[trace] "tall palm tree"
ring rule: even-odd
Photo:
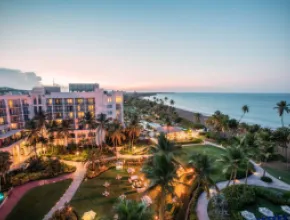
[[[249,112],[249,106],[247,105],[243,105],[242,107],[242,111],[243,113],[239,121],[240,122],[245,115],[245,114]]]
[[[97,131],[98,135],[96,135],[96,139],[97,137],[99,141],[98,142],[100,145],[100,149],[102,152],[103,140],[103,132],[104,134],[107,130],[110,120],[106,118],[106,115],[102,113],[98,115],[96,120],[97,124]]]
[[[37,148],[37,144],[39,141],[41,135],[37,125],[37,122],[33,120],[31,120],[26,123],[26,131],[27,135],[26,140],[29,145],[33,147],[34,153],[36,158],[38,158]]]
[[[128,135],[131,141],[131,149],[132,149],[134,144],[134,140],[139,136],[141,132],[141,128],[139,124],[139,120],[137,115],[134,115],[129,125],[126,129]]]
[[[197,112],[195,113],[194,114],[194,118],[196,123],[200,123],[201,121],[201,114]]]
[[[170,101],[170,105],[173,106],[174,106],[175,102],[172,98]]]
[[[148,180],[150,180],[150,184],[149,186],[145,191],[145,193],[149,192],[153,190],[157,190],[158,192],[159,202],[158,201],[159,207],[159,220],[163,220],[165,219],[165,215],[166,197],[168,195],[176,196],[175,192],[174,191],[174,186],[178,177],[176,171],[178,170],[172,161],[171,158],[163,154],[159,155],[160,154],[155,154],[152,159],[152,164],[150,163],[146,164],[144,168],[143,167],[143,172]]]
[[[53,134],[49,134],[48,138],[47,139],[48,143],[50,146],[52,150],[52,153],[54,153],[54,144],[55,138]]]
[[[237,176],[237,172],[239,167],[245,162],[245,156],[243,151],[241,147],[239,146],[234,146],[231,146],[225,149],[225,153],[221,155],[221,157],[216,161],[222,163],[224,166],[223,172],[226,173],[230,172],[230,178],[228,183],[227,186],[229,186],[231,181],[233,180],[233,184],[235,184],[235,180]]]
[[[165,104],[167,102],[168,98],[169,97],[164,97]]]
[[[92,132],[96,127],[96,123],[95,119],[92,114],[91,112],[86,112],[81,122],[82,125],[84,125],[84,127],[88,130],[90,131],[88,132],[93,134],[93,132]],[[92,148],[94,145],[94,139],[92,136]]]
[[[117,146],[122,144],[122,140],[123,142],[126,138],[124,133],[124,129],[120,122],[118,122],[117,120],[115,121],[110,125],[109,136],[114,146],[114,147],[118,147]]]
[[[261,166],[263,166],[263,164],[267,162],[269,159],[270,158],[274,155],[275,155],[274,151],[274,147],[273,143],[269,142],[262,142],[264,143],[260,143],[259,148],[259,154],[261,162]],[[263,173],[263,177],[265,176],[266,170],[264,169]]]
[[[288,169],[288,145],[290,141],[289,136],[290,138],[290,128],[284,127],[283,127],[276,129],[272,134],[271,139],[277,143],[279,143],[277,144],[285,150],[286,165]]]
[[[58,135],[62,138],[63,138],[65,148],[67,149],[68,145],[68,139],[70,136],[70,125],[71,121],[69,120],[62,120],[59,128],[58,129]]]
[[[138,202],[134,200],[119,199],[119,201],[114,207],[114,209],[117,215],[119,220],[148,220],[153,219],[153,212],[151,208],[146,204],[142,202]]]
[[[5,185],[6,182],[6,174],[10,169],[10,167],[13,162],[11,160],[11,154],[8,152],[4,151],[0,151],[0,193],[1,191],[1,183],[2,183],[1,178],[1,176]]]
[[[188,163],[194,170],[193,174],[198,185],[197,188],[202,187],[206,193],[208,198],[210,197],[210,193],[209,189],[212,184],[216,189],[219,193],[219,189],[216,184],[211,178],[210,176],[214,170],[214,163],[206,154],[202,154],[198,153],[199,154],[194,154],[190,156],[190,159]],[[187,208],[186,215],[186,219],[188,219],[191,205],[194,200],[193,195],[193,190],[190,194],[190,201]]]
[[[284,122],[283,117],[285,112],[288,113],[290,112],[290,104],[286,104],[288,103],[285,101],[281,101],[279,102],[278,102],[274,108],[275,109],[277,109],[278,114],[281,119],[281,124],[283,128],[284,126]]]

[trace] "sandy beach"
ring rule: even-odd
[[[175,108],[177,113],[178,113],[180,117],[184,118],[193,122],[196,123],[194,115],[197,112],[194,112],[186,110],[179,108]],[[205,122],[209,116],[206,116],[201,113],[199,114],[201,114],[200,121],[201,124],[205,124]]]

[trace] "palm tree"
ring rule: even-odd
[[[259,148],[259,154],[261,162],[261,166],[263,166],[263,164],[267,162],[269,158],[271,158],[274,154],[274,147],[273,143],[269,142],[262,142],[264,143],[260,143]],[[264,169],[263,173],[263,177],[265,176],[266,170]]]
[[[98,143],[100,144],[100,149],[102,152],[103,140],[103,132],[106,132],[106,130],[109,124],[110,120],[106,118],[106,115],[102,113],[98,115],[97,118],[96,123],[97,121],[97,133],[101,135],[96,135],[96,139],[97,138],[99,139]]]
[[[168,98],[169,97],[164,97],[165,104],[167,102]]]
[[[94,133],[92,132],[96,127],[96,122],[91,112],[86,112],[81,122],[81,124],[83,124],[86,129],[89,130],[89,133]],[[94,139],[92,136],[92,147],[94,146],[94,142],[93,139]]]
[[[34,153],[36,158],[38,158],[37,149],[37,144],[39,141],[41,135],[39,129],[38,129],[36,121],[32,120],[31,120],[26,123],[26,132],[28,133],[26,139],[26,140],[30,146],[33,146]]]
[[[242,111],[243,113],[239,121],[240,122],[245,115],[245,114],[249,112],[249,106],[247,105],[243,105],[242,107]]]
[[[156,146],[151,146],[151,148],[155,155],[156,154],[163,154],[171,158],[174,163],[179,165],[181,164],[176,158],[177,155],[181,154],[180,149],[179,147],[174,144],[175,143],[167,139],[164,133],[161,133],[158,138],[158,142]]]
[[[149,186],[145,191],[145,193],[155,190],[158,190],[159,203],[159,220],[164,220],[165,212],[166,200],[166,196],[169,194],[173,196],[177,196],[174,192],[174,186],[176,182],[177,176],[177,172],[176,174],[177,169],[175,165],[172,161],[171,158],[163,154],[159,155],[160,154],[155,154],[152,159],[152,164],[150,163],[146,164],[144,168],[143,167],[143,172],[148,180],[150,180],[150,184]]]
[[[212,184],[219,193],[219,189],[216,184],[211,178],[210,176],[214,170],[214,164],[212,160],[206,154],[202,154],[198,153],[199,154],[194,154],[190,156],[190,159],[188,164],[194,169],[194,174],[193,172],[196,182],[197,180],[197,188],[202,187],[206,193],[208,199],[210,196],[209,188]],[[190,201],[187,208],[186,215],[186,219],[188,219],[191,205],[194,200],[193,195],[193,190],[190,194]]]
[[[201,121],[201,114],[197,112],[198,113],[194,113],[194,118],[196,123],[200,123]]]
[[[1,191],[1,183],[2,183],[1,178],[1,176],[5,185],[6,182],[6,174],[10,169],[10,167],[13,162],[11,160],[11,154],[8,152],[4,151],[0,151],[0,193]]]
[[[137,115],[134,115],[132,120],[131,121],[129,125],[126,129],[128,135],[131,141],[131,148],[132,150],[133,146],[135,138],[136,138],[140,135],[141,131],[140,125],[139,124],[139,120]]]
[[[273,108],[278,110],[277,111],[279,115],[279,116],[281,119],[281,123],[282,127],[284,127],[284,123],[283,118],[285,112],[288,113],[290,112],[290,104],[286,104],[288,103],[285,101],[281,101],[276,104],[276,107]]]
[[[46,127],[46,117],[47,115],[42,111],[38,112],[34,117],[34,119],[37,123],[37,127],[40,129],[44,127],[45,125]]]
[[[286,165],[288,169],[288,144],[290,141],[289,136],[290,138],[290,128],[284,127],[283,127],[276,129],[272,134],[271,139],[275,141],[281,147],[285,150]]]
[[[231,181],[233,180],[233,184],[235,184],[235,180],[237,176],[237,172],[239,167],[245,162],[245,156],[243,151],[241,147],[239,146],[234,146],[231,146],[225,149],[225,153],[221,155],[221,157],[216,161],[222,163],[224,166],[223,172],[226,173],[230,172],[230,178],[228,183],[227,186],[229,186]]]
[[[237,131],[239,126],[239,122],[235,119],[229,119],[227,122],[227,126],[229,130],[232,135],[235,134],[236,134]]]
[[[170,101],[170,105],[173,106],[174,106],[175,102],[172,98]]]
[[[120,122],[119,123],[116,119],[111,125],[110,127],[109,136],[114,146],[114,147],[118,147],[117,146],[122,144],[122,140],[123,142],[126,138],[124,134],[124,129]]]
[[[49,135],[47,141],[48,139],[48,143],[52,149],[52,153],[54,153],[54,144],[55,138],[53,134],[51,134]]]
[[[153,212],[151,208],[146,204],[142,202],[138,202],[133,200],[119,199],[119,201],[114,207],[114,209],[117,215],[119,220],[148,220],[153,219]]]
[[[58,129],[58,135],[62,138],[63,138],[64,141],[64,145],[67,150],[68,144],[68,139],[70,136],[70,125],[71,121],[69,120],[62,120],[61,123],[60,127]]]

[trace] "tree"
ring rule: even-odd
[[[273,143],[269,142],[267,142],[263,141],[265,142],[260,142],[259,145],[259,154],[261,162],[261,166],[263,166],[263,164],[267,162],[269,159],[270,158],[274,155],[274,147]],[[263,173],[263,177],[265,176],[266,170],[264,169]]]
[[[97,121],[97,133],[101,135],[95,135],[97,136],[95,137],[99,139],[98,143],[100,144],[100,149],[102,152],[103,142],[103,132],[106,132],[106,130],[109,124],[110,120],[106,118],[106,115],[102,113],[98,115],[97,118],[96,123]]]
[[[180,154],[180,148],[174,144],[175,143],[167,139],[164,133],[161,133],[158,138],[158,142],[156,146],[151,146],[151,148],[155,155],[156,154],[163,154],[171,158],[172,160],[175,164],[181,164],[176,158],[176,156]]]
[[[245,115],[245,114],[249,112],[249,106],[247,105],[243,105],[242,107],[242,111],[243,113],[239,121],[240,122]]]
[[[197,112],[195,113],[194,114],[194,118],[196,123],[200,123],[201,121],[201,114]]]
[[[277,144],[285,150],[286,165],[288,169],[288,145],[290,141],[289,139],[290,133],[290,128],[284,127],[282,127],[277,129],[272,133],[272,135],[271,139],[277,143],[279,143]]]
[[[203,154],[197,153],[199,154],[194,154],[190,156],[190,159],[188,163],[194,169],[194,173],[191,174],[193,174],[198,185],[197,188],[198,188],[202,187],[203,189],[206,193],[209,199],[210,195],[209,189],[212,184],[219,193],[219,189],[216,184],[211,178],[210,176],[214,170],[214,164],[212,160],[211,161],[207,154]],[[186,218],[188,219],[190,211],[191,205],[194,200],[193,194],[193,190],[190,194],[190,201],[187,208],[186,214]]]
[[[169,97],[164,97],[165,104],[167,102],[168,98]]]
[[[36,158],[38,158],[37,148],[37,144],[39,141],[41,135],[39,129],[38,129],[36,121],[32,120],[31,120],[26,123],[26,131],[27,135],[26,139],[27,143],[31,146],[33,146],[34,153]]]
[[[10,169],[11,163],[12,165],[11,157],[10,153],[5,151],[0,151],[0,193],[1,191],[1,178],[2,178],[5,185],[6,181],[6,174]]]
[[[233,180],[233,184],[235,184],[235,180],[237,176],[237,172],[239,167],[245,162],[245,156],[243,151],[241,147],[239,146],[234,145],[225,149],[225,153],[221,155],[219,159],[217,161],[223,164],[224,166],[223,172],[226,173],[230,172],[230,178],[228,183],[227,186],[229,186],[231,181]]]
[[[114,146],[115,147],[116,147],[121,144],[122,144],[122,140],[123,142],[126,138],[124,134],[124,129],[120,122],[116,120],[110,125],[109,136]]]
[[[281,119],[281,123],[282,127],[284,127],[284,123],[283,118],[285,112],[288,113],[290,112],[290,104],[286,104],[288,103],[285,101],[281,101],[279,102],[278,102],[274,108],[275,109],[277,109],[278,114]]]
[[[81,122],[82,126],[83,124],[84,126],[88,131],[89,129],[89,132],[93,134],[93,132],[92,132],[96,127],[96,122],[91,112],[86,112]],[[94,146],[94,142],[93,139],[94,139],[92,136],[92,147]]]
[[[139,120],[137,115],[134,115],[129,125],[126,129],[127,134],[131,141],[131,148],[133,148],[134,142],[135,139],[139,136],[141,132],[141,128],[139,124]]]
[[[239,126],[239,122],[235,119],[230,119],[227,121],[228,125],[227,126],[231,134],[236,134],[237,131]]]
[[[174,106],[175,102],[172,98],[170,101],[170,105],[173,106]]]
[[[145,193],[150,192],[150,191],[159,189],[158,191],[159,203],[158,201],[159,207],[159,220],[164,220],[165,212],[166,200],[166,196],[168,195],[177,196],[174,192],[174,182],[175,184],[177,177],[178,179],[177,175],[176,171],[177,171],[175,164],[172,162],[171,158],[163,154],[159,155],[160,154],[155,154],[152,159],[152,164],[151,162],[145,165],[144,169],[143,167],[143,172],[148,180],[150,180],[150,184],[149,186],[145,191]]]
[[[59,128],[58,129],[58,134],[62,139],[63,137],[64,143],[64,145],[67,149],[68,145],[68,139],[70,136],[70,125],[71,121],[69,120],[62,120]]]
[[[114,209],[115,211],[118,216],[118,220],[148,220],[153,219],[153,212],[151,208],[146,204],[142,202],[138,202],[133,200],[119,199],[119,201],[114,207]]]

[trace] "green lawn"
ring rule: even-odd
[[[103,219],[113,217],[112,211],[113,205],[117,200],[120,195],[124,194],[130,199],[138,199],[143,195],[138,193],[132,189],[132,185],[128,182],[129,174],[125,170],[117,171],[114,167],[99,176],[93,179],[89,179],[83,182],[80,186],[78,190],[70,203],[75,209],[78,213],[80,217],[87,211],[94,210],[97,214],[97,215]],[[110,194],[107,198],[101,194],[105,191],[105,187],[103,185],[107,180],[111,184],[108,190]],[[122,178],[121,180],[116,180],[117,174],[121,174]],[[138,172],[135,174],[138,175]]]
[[[179,157],[180,162],[184,164],[187,164],[189,160],[190,155],[194,154],[195,153],[200,153],[208,155],[212,160],[215,164],[214,167],[215,168],[213,174],[212,172],[211,178],[216,182],[224,181],[227,180],[224,173],[222,173],[223,168],[223,164],[215,161],[220,158],[220,155],[224,153],[224,150],[220,148],[210,145],[194,145],[190,146],[187,146],[182,148],[181,150],[181,154]],[[250,165],[252,169],[254,168],[252,167],[254,166]]]
[[[263,169],[264,169],[270,174],[278,179],[280,177],[282,178],[280,179],[286,183],[290,184],[290,171],[275,169],[277,168],[267,167],[263,167]]]
[[[60,198],[71,183],[71,180],[65,180],[60,182],[59,182],[34,188],[27,192],[19,202],[8,216],[6,220],[14,220],[18,219],[25,220],[40,220],[44,217]]]

